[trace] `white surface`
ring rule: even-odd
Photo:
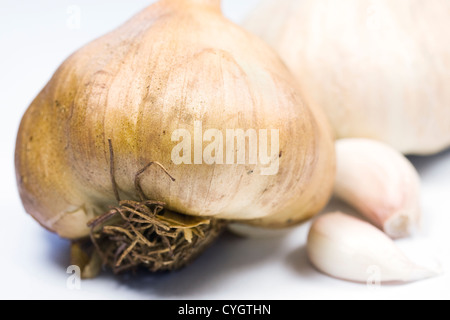
[[[0,105],[3,113],[0,119],[0,150],[2,221],[0,228],[0,298],[31,298],[164,299],[168,298],[183,299],[333,299],[450,298],[450,151],[434,157],[412,159],[423,179],[424,227],[415,239],[399,241],[399,246],[417,261],[432,265],[439,261],[447,273],[438,278],[406,285],[389,285],[373,290],[364,285],[344,282],[320,274],[308,263],[304,246],[308,229],[307,224],[277,238],[248,240],[226,235],[191,266],[174,274],[156,275],[141,275],[130,279],[104,274],[98,279],[82,282],[80,290],[70,290],[66,287],[69,243],[42,229],[22,208],[16,187],[13,158],[15,138],[21,116],[31,101],[48,80],[60,63],[72,52],[87,42],[115,27],[152,1],[146,0],[120,1],[56,0],[32,1],[0,0]],[[225,0],[224,4],[225,14],[238,23],[258,1]],[[80,29],[73,30],[67,27],[69,5],[77,5],[81,11]]]

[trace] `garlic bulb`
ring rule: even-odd
[[[310,260],[317,269],[331,276],[345,280],[367,283],[373,282],[378,283],[399,281],[408,282],[421,280],[436,276],[439,272],[415,265],[396,247],[395,243],[382,232],[370,224],[345,214],[337,212],[323,215],[313,223],[308,238],[307,249]]]
[[[401,154],[387,145],[376,141],[365,139],[344,139],[336,142],[337,164],[337,175],[335,185],[335,195],[354,207],[376,225],[393,238],[399,238],[409,236],[420,224],[421,213],[420,192],[420,178],[412,164]]]
[[[210,224],[210,219],[250,220],[275,217],[273,226],[282,226],[299,222],[320,211],[332,194],[335,165],[333,137],[319,110],[311,110],[303,101],[296,87],[295,80],[276,53],[260,40],[224,18],[220,13],[220,0],[162,0],[144,10],[118,29],[90,43],[67,59],[31,105],[23,118],[18,135],[15,160],[20,193],[25,209],[45,227],[67,238],[74,239],[89,236],[90,227],[100,225],[109,217],[121,214],[127,225],[136,222],[135,211],[146,211],[161,229],[156,233],[164,239],[165,230],[175,226],[187,242],[195,242],[192,237],[203,234],[201,228]],[[140,195],[159,202],[122,202],[106,216],[91,220],[105,212],[120,199],[139,200]],[[127,248],[135,248],[149,243],[136,231],[135,240]],[[158,215],[164,203],[166,210],[179,214]],[[109,227],[103,230],[110,234],[124,231]],[[183,215],[197,216],[201,218],[185,221]],[[171,247],[163,252],[173,254]]]
[[[317,102],[326,112],[338,138],[368,138],[380,140],[407,154],[433,154],[450,146],[450,91],[445,88],[450,87],[450,43],[447,39],[450,19],[450,0],[350,0],[342,1],[320,0],[268,0],[247,20],[246,27],[265,40],[275,48],[296,76],[305,96]]]

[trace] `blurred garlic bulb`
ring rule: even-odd
[[[18,135],[15,160],[20,193],[25,209],[45,227],[69,239],[81,238],[89,234],[88,221],[108,210],[108,206],[117,204],[110,173],[112,162],[119,195],[123,199],[139,200],[135,182],[137,173],[149,162],[156,161],[175,178],[175,183],[156,165],[140,175],[140,187],[147,198],[164,202],[167,209],[181,214],[221,219],[248,220],[270,218],[274,220],[273,226],[283,226],[300,222],[318,212],[328,201],[333,187],[335,164],[332,134],[319,110],[312,110],[304,103],[296,87],[295,80],[276,53],[261,40],[225,19],[220,13],[220,0],[162,0],[144,10],[118,29],[90,43],[67,59],[31,105],[23,118]],[[221,148],[208,148],[213,140],[226,137],[228,130],[255,130],[258,143],[268,130],[267,143],[260,147],[258,161],[266,153],[266,162],[241,162],[243,154],[248,156],[255,147],[247,143],[244,149],[233,148],[221,152]],[[187,229],[206,225],[209,221],[177,222],[170,216],[157,218],[180,228],[189,243],[194,235]],[[183,150],[175,149],[186,134],[190,134],[195,142],[187,141]],[[263,173],[270,164],[278,165],[272,175]],[[219,163],[231,154],[237,164]],[[184,154],[181,163],[175,163],[173,155]],[[114,147],[114,159],[110,158],[109,139]],[[132,246],[147,241],[138,235]],[[161,209],[157,203],[152,205],[155,212]],[[205,158],[207,151],[214,157]]]
[[[347,0],[343,1],[323,0],[266,0],[247,21],[246,28],[260,36],[275,48],[297,77],[305,97],[316,101],[327,113],[338,138],[362,137],[384,141],[405,154],[430,154],[438,152],[450,146],[450,89],[450,42],[448,36],[450,17],[450,0]]]
[[[337,162],[337,175],[335,185],[335,195],[355,208],[377,226],[393,238],[400,238],[409,236],[419,227],[421,219],[421,187],[420,178],[415,168],[403,155],[389,146],[377,141],[365,139],[343,139],[336,142]]]

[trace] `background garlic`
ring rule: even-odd
[[[421,207],[420,178],[415,168],[404,156],[389,146],[376,141],[365,139],[344,139],[336,141],[337,163],[337,174],[335,186],[335,195],[351,205],[394,239],[408,236],[419,227],[421,216]]]
[[[177,181],[173,181],[157,166],[151,167],[140,176],[140,186],[145,196],[165,203],[167,209],[186,215],[205,216],[207,221],[188,221],[185,225],[209,225],[209,218],[248,220],[277,216],[275,226],[295,224],[318,212],[326,203],[332,191],[335,166],[332,134],[319,110],[311,110],[301,99],[292,76],[276,54],[262,41],[228,21],[221,15],[218,0],[163,0],[144,10],[121,27],[84,47],[67,59],[32,104],[22,120],[16,147],[16,161],[17,179],[22,200],[26,210],[46,228],[72,240],[89,235],[88,221],[109,210],[108,206],[118,204],[113,187],[117,183],[119,198],[139,200],[135,182],[136,174],[151,161],[158,161]],[[279,130],[279,150],[272,161],[279,162],[278,175],[261,175],[266,165],[174,164],[172,157],[175,145],[173,133],[181,129],[195,134],[198,122],[205,130],[212,129],[224,132],[229,129]],[[119,205],[132,209],[141,204],[128,201]],[[181,228],[188,243],[193,235]],[[151,210],[159,212],[159,204],[152,204]],[[161,216],[159,223],[171,220]],[[136,239],[128,248],[139,244]],[[114,157],[108,142],[114,147]],[[90,224],[96,226],[97,220]]]
[[[450,43],[447,39],[450,19],[450,0],[349,0],[343,1],[321,0],[267,0],[251,15],[246,24],[247,28],[263,38],[277,50],[296,76],[305,96],[317,102],[327,113],[338,138],[362,137],[384,141],[402,152],[412,154],[428,154],[440,151],[450,146],[450,91],[445,88],[450,87]]]

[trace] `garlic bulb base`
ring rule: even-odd
[[[119,206],[93,220],[89,224],[91,230],[91,239],[104,264],[110,268],[116,273],[120,273],[138,268],[143,267],[153,272],[178,270],[190,263],[212,243],[219,236],[226,225],[225,221],[214,219],[206,219],[178,214],[165,209],[162,203],[148,200],[139,202],[126,200],[120,202]]]

